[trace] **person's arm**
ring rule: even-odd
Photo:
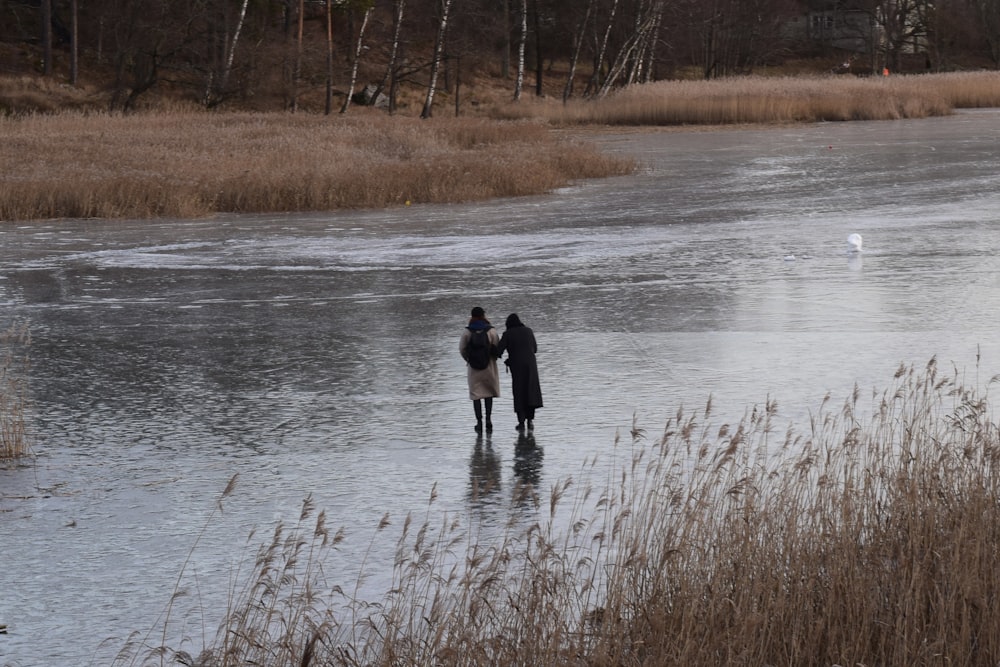
[[[497,345],[497,357],[499,358],[506,351],[507,347],[507,332],[503,332],[505,333],[501,336]]]
[[[468,362],[466,350],[470,335],[470,331],[468,329],[464,330],[459,343],[459,352],[463,359]]]
[[[489,333],[491,345],[491,353],[494,359],[499,359],[502,353],[499,347],[500,338],[498,334],[495,329],[490,329]]]

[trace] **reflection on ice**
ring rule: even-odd
[[[521,485],[529,485],[537,490],[541,481],[542,462],[544,457],[544,451],[537,443],[533,434],[523,432],[518,435],[515,447],[514,468],[515,476]]]
[[[857,233],[852,233],[847,238],[848,252],[854,254],[862,252],[862,236]]]

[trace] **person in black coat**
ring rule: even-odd
[[[517,430],[524,431],[526,422],[528,430],[532,429],[536,409],[543,407],[542,397],[536,360],[537,344],[532,330],[523,324],[516,313],[512,313],[507,318],[505,323],[506,329],[499,342],[498,349],[501,356],[505,351],[508,355],[505,362],[511,375],[512,383],[513,404],[518,421]]]

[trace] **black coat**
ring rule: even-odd
[[[498,348],[502,355],[505,351],[508,356],[506,363],[511,375],[514,410],[519,414],[535,408],[541,408],[543,404],[536,359],[537,345],[532,329],[522,325],[507,328],[500,340]]]

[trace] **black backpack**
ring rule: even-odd
[[[493,346],[489,337],[489,329],[470,329],[470,337],[465,349],[467,362],[473,369],[482,370],[487,368],[493,355]]]

